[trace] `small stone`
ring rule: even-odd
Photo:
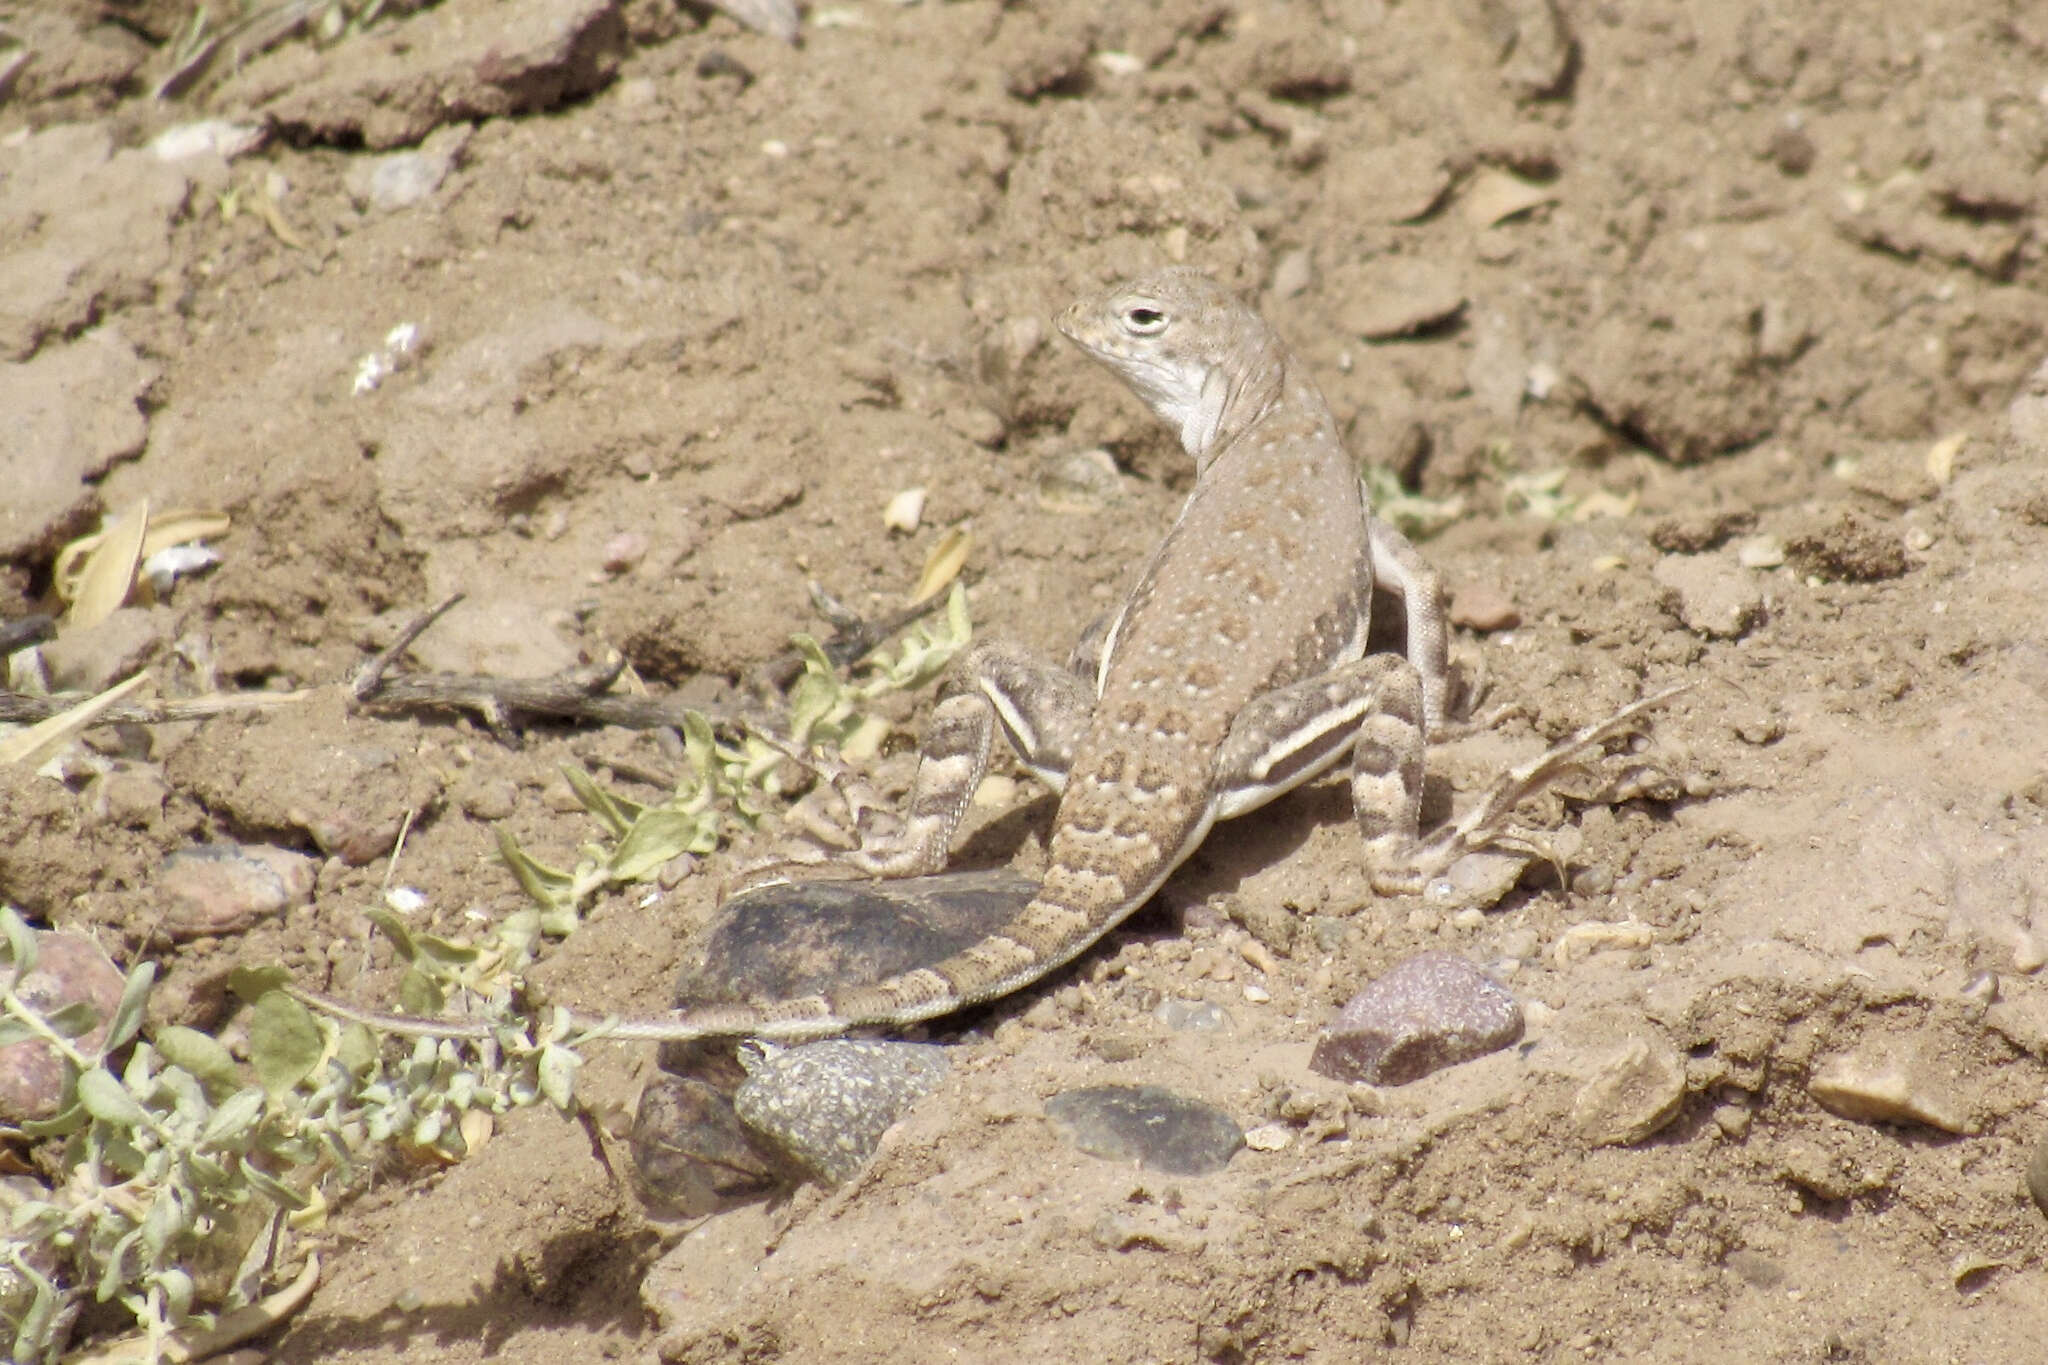
[[[1652,566],[1652,577],[1675,596],[1678,619],[1691,631],[1709,638],[1726,639],[1740,638],[1763,617],[1763,598],[1757,584],[1738,567],[1714,555],[1667,555]]]
[[[1230,1115],[1211,1105],[1179,1096],[1164,1087],[1111,1085],[1066,1091],[1046,1101],[1045,1113],[1065,1140],[1088,1155],[1179,1175],[1203,1175],[1223,1170],[1244,1142],[1244,1135]]]
[[[1311,253],[1305,248],[1298,248],[1282,255],[1276,263],[1272,278],[1271,289],[1275,297],[1282,299],[1294,298],[1307,290],[1313,281],[1313,261]]]
[[[887,1129],[942,1080],[950,1064],[945,1047],[880,1040],[832,1039],[784,1049],[756,1043],[742,1048],[740,1057],[749,1075],[733,1097],[733,1109],[750,1128],[770,1139],[804,1170],[828,1184],[839,1184],[857,1174],[873,1155]]]
[[[2026,1172],[2026,1183],[2029,1193],[2044,1216],[2048,1216],[2048,1135],[2044,1135],[2034,1150]]]
[[[784,1174],[735,1115],[730,1100],[706,1081],[660,1073],[650,1083],[640,1099],[629,1140],[637,1186],[649,1201],[687,1216],[700,1216],[758,1196],[786,1183]]]
[[[1112,456],[1107,450],[1094,449],[1058,457],[1044,465],[1039,476],[1037,493],[1040,505],[1050,511],[1079,514],[1093,514],[1121,500],[1124,495],[1123,481]]]
[[[623,531],[610,538],[603,548],[601,566],[605,573],[615,575],[626,573],[636,567],[646,555],[648,548],[647,537],[636,531]]]
[[[1213,1003],[1170,998],[1163,1001],[1154,1011],[1154,1017],[1171,1029],[1193,1032],[1223,1032],[1235,1029],[1234,1019],[1226,1009]]]
[[[1786,553],[1783,544],[1776,537],[1765,535],[1747,538],[1736,546],[1737,562],[1742,568],[1750,570],[1763,570],[1779,567],[1786,562]]]
[[[1521,1037],[1524,1017],[1512,994],[1471,963],[1449,953],[1425,952],[1406,959],[1358,993],[1320,1035],[1310,1065],[1312,1070],[1337,1080],[1382,1085],[1402,1085],[1441,1069],[1507,1047]]]
[[[1461,585],[1454,593],[1448,612],[1451,623],[1482,633],[1515,628],[1520,625],[1522,619],[1518,608],[1507,594],[1492,584]]]
[[[1877,1059],[1853,1055],[1834,1058],[1823,1065],[1808,1082],[1809,1092],[1827,1109],[1850,1120],[1923,1124],[1959,1135],[1978,1131],[1961,1105],[1920,1068],[1889,1059]]]
[[[33,931],[37,957],[32,969],[15,980],[14,993],[27,1005],[46,1017],[73,1003],[83,1001],[98,1011],[96,1026],[73,1039],[73,1045],[87,1057],[97,1056],[107,1036],[107,1025],[123,994],[125,977],[97,944],[83,935],[67,931]],[[54,1118],[65,1101],[69,1065],[51,1045],[37,1038],[0,1046],[0,1119],[12,1124]],[[11,978],[15,971],[10,961],[1,967]]]
[[[1802,128],[1788,124],[1775,131],[1770,140],[1768,150],[1770,159],[1784,175],[1795,177],[1803,176],[1810,171],[1817,157],[1817,149],[1811,137]]]
[[[1292,1145],[1294,1138],[1293,1130],[1287,1124],[1276,1122],[1259,1126],[1244,1133],[1244,1145],[1251,1150],[1263,1152],[1281,1151]]]
[[[1637,1036],[1617,1055],[1607,1060],[1574,1098],[1571,1121],[1583,1139],[1594,1146],[1631,1145],[1644,1141],[1678,1117],[1686,1094],[1686,1075],[1683,1061],[1663,1040]]]
[[[239,932],[261,919],[309,901],[315,880],[313,859],[282,848],[216,843],[200,845],[173,853],[163,863],[157,888],[164,901],[164,926],[174,939]]]
[[[151,766],[119,762],[99,776],[92,788],[95,814],[121,827],[140,830],[150,828],[162,817],[171,789],[157,769]]]

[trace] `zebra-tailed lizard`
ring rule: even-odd
[[[948,959],[873,984],[757,1006],[723,1005],[606,1026],[608,1036],[671,1039],[740,1035],[795,1042],[867,1026],[902,1026],[1011,993],[1069,962],[1143,905],[1219,821],[1245,813],[1350,759],[1350,786],[1375,891],[1412,893],[1464,853],[1499,839],[1515,803],[1672,692],[1643,700],[1507,774],[1463,821],[1425,842],[1417,836],[1426,734],[1446,720],[1446,621],[1439,582],[1400,533],[1372,516],[1357,472],[1309,371],[1259,315],[1197,270],[1170,267],[1077,302],[1056,320],[1060,332],[1119,377],[1178,433],[1198,472],[1193,492],[1121,607],[1063,669],[1001,644],[980,644],[967,654],[930,719],[907,815],[895,831],[863,830],[859,846],[830,856],[839,873],[898,878],[939,872],[1000,731],[1031,771],[1061,795],[1040,888],[1006,928]],[[1407,657],[1364,652],[1374,584],[1401,598],[1406,619]]]

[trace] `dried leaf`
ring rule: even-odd
[[[134,585],[149,518],[147,498],[142,500],[102,528],[100,542],[89,554],[79,574],[76,592],[65,617],[65,625],[76,630],[100,623],[123,605]]]
[[[934,546],[927,558],[920,578],[909,600],[910,605],[917,605],[937,595],[951,585],[963,568],[972,545],[972,534],[965,526],[951,528]]]
[[[1546,203],[1554,202],[1558,197],[1554,189],[1527,181],[1498,169],[1486,168],[1476,173],[1465,193],[1462,212],[1468,223],[1475,228],[1487,228]]]
[[[138,674],[61,713],[0,739],[0,766],[19,763],[32,769],[38,767],[71,742],[76,735],[95,723],[101,714],[124,700],[148,681],[148,674]]]

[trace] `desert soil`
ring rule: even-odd
[[[1172,260],[1203,265],[1252,297],[1312,364],[1357,453],[1454,518],[1421,546],[1457,596],[1459,661],[1512,717],[1433,752],[1434,810],[1648,689],[1691,680],[1644,750],[1666,798],[1541,808],[1567,858],[1482,915],[1369,896],[1334,781],[1220,829],[1152,907],[1056,979],[963,1023],[961,1060],[859,1180],[687,1223],[652,1216],[571,1123],[527,1110],[454,1168],[386,1168],[321,1231],[325,1283],[269,1348],[277,1361],[863,1360],[2020,1361],[2048,1340],[2048,1226],[2020,1179],[2048,1124],[2048,252],[2048,17],[2020,0],[1686,3],[853,0],[808,11],[797,45],[661,0],[446,0],[321,46],[292,39],[170,101],[151,98],[182,3],[7,6],[21,68],[0,115],[0,620],[48,608],[55,550],[137,499],[230,512],[215,569],[44,653],[59,686],[96,687],[141,667],[161,692],[318,689],[289,708],[108,735],[55,776],[0,775],[0,899],[163,965],[154,1020],[235,1030],[227,969],[280,961],[313,985],[388,1003],[396,974],[363,915],[391,881],[420,891],[419,924],[460,934],[523,903],[493,850],[500,826],[559,863],[594,833],[558,776],[574,760],[646,799],[677,756],[653,735],[538,725],[513,749],[469,717],[354,712],[338,684],[421,608],[457,589],[469,600],[414,648],[411,667],[542,675],[618,647],[648,687],[714,706],[815,615],[809,580],[871,616],[897,609],[938,537],[968,525],[975,625],[1060,655],[1171,520],[1191,473],[1171,434],[1050,330],[1051,313],[1114,276]],[[1494,969],[1529,1013],[1521,1045],[1400,1088],[1344,1087],[1307,1069],[1317,1027],[1376,971],[1432,947]],[[601,1011],[656,1011],[736,852],[601,901],[535,973],[539,991]],[[1157,1083],[1220,1106],[1263,1139],[1216,1176],[1165,1176],[1081,1155],[1042,1116],[1051,1094],[1097,1082]],[[321,859],[312,904],[237,932],[173,940],[155,886],[167,853],[220,839],[295,847]],[[1051,807],[1023,776],[977,811],[962,863],[1031,862]],[[653,1068],[652,1049],[607,1049],[583,1083],[618,1130]],[[254,143],[163,161],[151,140],[202,118],[256,132]],[[1169,998],[1225,1006],[1230,1032],[1175,1033],[1153,1011]],[[408,322],[423,344],[373,388],[360,367]],[[907,487],[930,491],[916,530],[887,530],[882,508]],[[901,789],[919,714],[910,706],[878,776]],[[1118,473],[1075,495],[1073,459],[1099,449]]]

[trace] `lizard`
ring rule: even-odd
[[[977,644],[961,659],[927,722],[906,815],[886,829],[848,792],[860,840],[828,855],[831,874],[899,878],[940,872],[1000,733],[1030,771],[1059,794],[1040,886],[1005,929],[942,961],[870,984],[766,1004],[708,1006],[653,1019],[605,1022],[605,1037],[667,1040],[738,1036],[792,1043],[868,1027],[902,1027],[1017,991],[1072,961],[1144,904],[1219,821],[1237,817],[1350,760],[1349,784],[1374,892],[1412,895],[1466,852],[1509,841],[1505,821],[1516,802],[1683,686],[1645,698],[1505,774],[1464,819],[1424,841],[1418,827],[1427,736],[1445,727],[1449,684],[1446,613],[1440,580],[1402,534],[1372,514],[1362,481],[1310,370],[1256,311],[1195,268],[1169,266],[1079,300],[1055,320],[1061,334],[1119,378],[1175,431],[1197,470],[1193,490],[1119,608],[1086,635],[1064,668],[1005,643]],[[1407,632],[1405,654],[1365,652],[1375,586],[1401,601]],[[400,1032],[422,1032],[421,1021],[363,1012],[293,989],[307,1003]],[[477,1033],[478,1027],[436,1022],[433,1033]]]

